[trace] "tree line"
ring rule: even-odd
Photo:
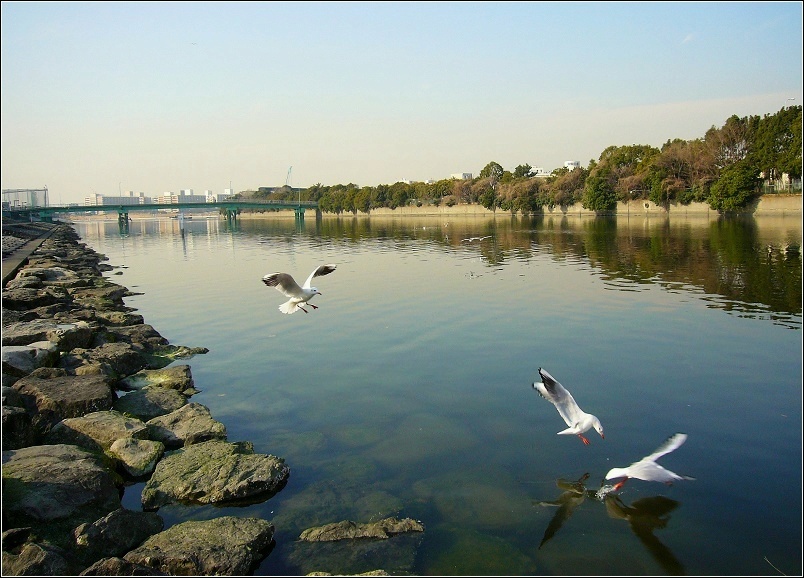
[[[705,202],[720,212],[740,210],[761,194],[763,180],[775,181],[785,173],[792,179],[801,180],[802,162],[802,106],[785,107],[773,115],[739,117],[733,114],[721,128],[711,127],[702,138],[687,141],[680,139],[669,140],[660,148],[644,145],[610,146],[585,168],[558,168],[546,177],[534,177],[531,165],[523,164],[510,171],[493,161],[487,164],[476,177],[470,180],[444,179],[433,182],[396,183],[360,187],[354,183],[325,186],[318,184],[301,191],[301,199],[318,202],[320,210],[330,213],[367,213],[376,208],[395,208],[412,204],[428,205],[480,204],[488,209],[498,209],[526,214],[539,212],[545,207],[566,206],[581,202],[585,209],[601,212],[615,210],[617,202],[644,199],[661,206],[677,203]],[[258,191],[239,194],[247,197],[293,201],[299,194],[286,186],[275,189],[262,188]]]

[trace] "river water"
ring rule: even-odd
[[[561,217],[331,217],[299,223],[281,218],[228,221],[212,218],[135,220],[122,235],[116,221],[81,220],[74,225],[84,241],[117,268],[107,276],[139,294],[125,300],[173,344],[209,348],[209,353],[188,359],[199,395],[192,397],[226,425],[229,441],[252,441],[256,452],[283,456],[292,471],[286,487],[263,503],[221,507],[176,505],[159,509],[166,525],[224,515],[258,516],[275,522],[275,546],[254,574],[359,573],[377,568],[423,575],[656,575],[800,575],[802,571],[802,277],[800,216],[747,219],[631,217],[625,218]],[[304,528],[345,520],[368,522],[391,516],[420,519],[426,531],[378,542],[342,542],[306,547],[296,541]],[[675,432],[687,433],[687,443],[659,460],[667,469],[696,479],[668,485],[632,480],[605,498],[596,493],[610,467],[624,467],[650,453]],[[532,389],[541,366],[568,388],[583,409],[601,418],[605,440],[590,429],[588,447],[578,437],[555,435],[566,427],[555,408]],[[267,272],[288,271],[301,282],[323,262],[338,265],[335,273],[316,279],[318,308],[285,316],[277,310],[285,297],[260,281]],[[141,484],[126,488],[124,506],[139,510]]]

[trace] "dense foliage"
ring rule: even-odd
[[[318,184],[301,191],[286,186],[276,189],[262,189],[248,196],[268,199],[317,201],[322,211],[332,213],[368,213],[371,209],[385,207],[393,209],[410,204],[449,205],[461,203],[478,203],[487,208],[526,213],[536,212],[545,207],[582,203],[585,208],[600,212],[613,210],[620,201],[644,199],[663,206],[673,203],[705,202],[718,211],[727,212],[745,207],[762,192],[762,182],[776,183],[783,175],[800,182],[802,169],[802,106],[784,108],[772,115],[728,118],[721,128],[711,127],[703,137],[691,141],[669,140],[659,149],[646,145],[610,146],[603,151],[598,160],[590,160],[588,167],[573,170],[558,168],[547,177],[533,176],[530,164],[518,165],[512,173],[493,160],[472,180],[445,179],[433,182],[405,182],[360,187],[354,184],[324,186]]]

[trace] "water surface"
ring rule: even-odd
[[[257,452],[283,456],[292,470],[286,488],[263,503],[235,507],[171,506],[158,510],[167,524],[222,515],[257,516],[274,521],[276,546],[255,574],[358,573],[378,568],[427,575],[614,574],[796,575],[802,572],[802,410],[801,219],[517,217],[349,218],[244,220],[233,223],[215,219],[133,221],[122,236],[116,222],[84,221],[75,224],[84,241],[118,267],[109,278],[141,294],[125,300],[173,344],[208,347],[211,352],[188,360],[199,394],[192,397],[226,425],[230,441],[252,441]],[[366,522],[390,516],[413,517],[426,526],[422,536],[399,536],[384,543],[334,544],[305,549],[295,541],[303,528],[344,520]],[[603,500],[596,493],[610,467],[625,466],[650,453],[675,431],[690,435],[685,445],[659,462],[670,470],[696,478],[670,486],[633,480]],[[606,438],[591,432],[589,447],[573,436],[556,436],[565,426],[555,409],[530,387],[540,365],[564,384],[583,408],[601,418]],[[285,297],[260,281],[268,272],[287,271],[301,281],[320,263],[336,263],[337,271],[314,281],[323,294],[312,301],[320,308],[287,316],[277,310]],[[131,486],[123,499],[127,508],[138,509],[141,486]]]

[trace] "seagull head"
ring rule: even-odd
[[[594,429],[598,432],[601,438],[605,439],[603,427],[598,418],[595,417],[593,421],[593,425]]]

